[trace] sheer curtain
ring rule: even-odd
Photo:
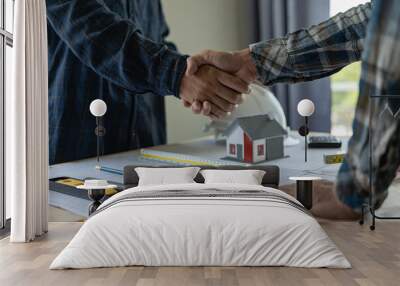
[[[48,106],[47,77],[48,73],[47,64],[47,32],[45,0],[17,0],[15,4],[15,15],[14,54],[15,64],[13,74],[13,92],[8,101],[6,114],[7,154],[6,160],[7,171],[7,187],[11,188],[11,233],[10,242],[28,242],[47,232],[48,224],[47,218],[48,198]]]

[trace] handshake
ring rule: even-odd
[[[202,114],[213,119],[220,119],[230,114],[242,101],[242,95],[250,92],[249,85],[256,80],[256,67],[252,60],[249,48],[241,51],[232,53],[212,51],[205,51],[199,54],[189,57],[187,61],[187,69],[181,81],[180,92],[180,96],[184,106],[191,109],[196,114]]]

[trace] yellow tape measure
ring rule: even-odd
[[[324,162],[327,164],[338,164],[343,163],[345,157],[345,153],[339,153],[341,154],[324,155]]]
[[[62,178],[64,179],[57,180],[56,183],[57,183],[75,188],[78,186],[79,186],[84,184],[84,181],[72,178]],[[105,192],[107,196],[111,196],[117,193],[119,191],[117,190],[112,188],[110,189],[106,189]],[[80,191],[77,189],[76,189],[76,190]]]
[[[81,180],[76,179],[72,178],[62,178],[64,179],[57,180],[56,183],[73,187],[76,187],[83,184],[85,183]]]

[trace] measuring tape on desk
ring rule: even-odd
[[[140,153],[142,158],[156,161],[184,165],[210,166],[233,165],[239,165],[248,166],[249,164],[238,162],[227,161],[221,160],[216,160],[204,158],[196,156],[182,154],[163,151],[159,151],[146,149],[141,149]]]
[[[325,164],[339,164],[343,163],[344,159],[346,154],[344,153],[339,153],[337,154],[324,154],[324,160]]]

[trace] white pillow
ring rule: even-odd
[[[232,183],[236,184],[257,185],[262,185],[262,180],[266,172],[261,170],[202,170],[201,173],[205,180],[205,184],[218,183]]]
[[[200,168],[196,167],[176,168],[149,168],[139,167],[134,169],[138,173],[139,181],[138,186],[160,185],[171,184],[176,184],[195,183],[194,179],[197,175],[200,169]]]

